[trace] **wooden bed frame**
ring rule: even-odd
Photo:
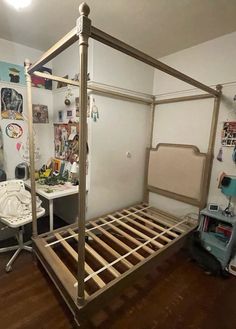
[[[32,74],[56,81],[61,81],[68,84],[80,87],[80,133],[79,148],[80,160],[78,206],[78,223],[38,236],[37,231],[35,177],[31,175],[33,231],[33,247],[36,255],[48,273],[74,315],[77,323],[81,322],[85,313],[97,308],[123,289],[128,284],[140,275],[145,273],[175,252],[184,244],[186,236],[197,227],[197,221],[187,217],[179,218],[159,210],[148,204],[148,195],[151,191],[201,208],[206,204],[213,158],[215,136],[221,96],[221,86],[217,86],[215,90],[162,63],[132,47],[93,27],[89,18],[89,7],[84,3],[79,7],[80,15],[75,28],[50,49],[35,64],[30,64],[29,60],[25,60],[25,72],[27,85],[28,105],[28,122],[31,172],[34,172],[34,147],[32,114],[31,78]],[[139,102],[151,105],[150,140],[150,147],[147,154],[147,163],[145,172],[144,201],[120,210],[86,222],[86,174],[87,112],[87,92],[88,88],[94,92],[135,102]],[[175,98],[159,101],[152,95],[139,94],[102,86],[98,84],[87,84],[88,38],[90,37],[101,42],[206,92],[199,95]],[[160,144],[154,149],[152,148],[153,126],[156,105],[174,102],[196,100],[214,97],[214,105],[208,149],[207,153],[201,153],[195,145]],[[37,70],[79,39],[80,59],[80,81],[78,82],[52,75],[45,75]]]

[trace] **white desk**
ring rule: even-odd
[[[49,211],[50,227],[50,231],[54,230],[53,229],[54,220],[53,209],[53,200],[59,198],[71,195],[78,193],[78,185],[74,187],[71,183],[67,183],[64,185],[59,185],[51,186],[38,184],[36,181],[36,193],[49,201]],[[31,189],[31,184],[30,180],[25,180],[27,181],[24,181],[26,187],[30,189]]]

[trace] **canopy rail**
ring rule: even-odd
[[[28,73],[31,74],[35,71],[39,69],[44,65],[61,53],[77,41],[79,37],[77,35],[77,30],[75,26],[71,31],[67,34],[54,45],[40,57],[40,59],[33,64],[32,63],[28,69]]]
[[[218,91],[207,86],[173,68],[159,61],[154,58],[119,40],[100,30],[92,26],[91,29],[91,38],[92,38],[115,49],[140,61],[174,77],[196,87],[209,93],[215,96],[220,96]]]
[[[92,26],[91,27],[91,32],[90,36],[94,39],[134,58],[163,72],[172,76],[189,84],[217,97],[220,95],[218,91],[200,82],[177,70],[167,65],[152,57],[133,47]],[[31,65],[28,69],[28,73],[31,74],[35,71],[54,58],[78,40],[79,37],[77,33],[78,28],[75,27],[52,47],[48,51],[44,53],[38,61]]]
[[[125,99],[130,101],[134,101],[139,103],[150,104],[154,101],[152,95],[137,93],[127,90],[124,89],[120,90],[119,88],[112,86],[104,86],[103,84],[97,83],[94,86],[93,83],[88,83],[87,89],[97,94],[108,95],[112,97],[117,98]],[[62,82],[68,85],[77,86],[75,87],[80,87],[80,82],[69,79],[64,78],[57,76],[37,71],[36,71],[32,74],[46,79],[47,79],[59,82]]]
[[[167,104],[179,102],[189,101],[205,99],[214,98],[215,96],[211,94],[197,94],[199,95],[183,96],[174,98],[164,99],[161,100],[155,99],[154,104],[157,105]]]

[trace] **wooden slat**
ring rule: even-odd
[[[203,84],[196,80],[177,70],[163,63],[148,55],[121,41],[102,31],[92,26],[91,29],[91,37],[96,40],[101,42],[136,59],[147,64],[174,77],[202,90],[206,91],[206,92],[215,96],[219,96],[219,92]]]
[[[141,216],[134,214],[131,212],[125,209],[124,208],[124,212],[125,212],[129,215],[127,216],[132,216],[138,219],[139,220],[144,222],[144,225],[138,222],[134,220],[133,221],[130,217],[126,217],[128,218],[126,219],[130,221],[141,228],[145,229],[148,232],[154,235],[155,236],[158,232],[151,229],[150,226],[151,226],[154,227],[155,227],[152,222],[142,218]],[[161,236],[161,239],[166,242],[170,242],[172,240],[165,236]],[[145,224],[148,224],[149,226],[146,226]],[[161,230],[164,231],[164,229]],[[120,214],[119,212],[118,214]]]
[[[135,234],[142,238],[146,240],[150,239],[150,237],[134,228],[130,225],[121,221],[121,220],[116,221],[122,226],[126,228]],[[152,241],[152,245],[153,243],[156,247],[161,248],[164,246],[160,243],[156,241]],[[114,219],[115,217],[111,215],[108,215],[109,218]]]
[[[110,223],[103,219],[100,220],[105,223],[115,231],[121,235],[129,240],[136,245],[142,245],[142,243],[138,240],[132,236],[116,226]],[[150,248],[147,246],[143,246],[143,249],[150,254],[154,253],[154,250]]]
[[[149,211],[153,214],[151,216],[155,215],[154,216],[154,218],[159,222],[164,224],[162,225],[165,225],[169,227],[173,226],[176,223],[178,223],[178,220],[174,217],[169,216],[164,213],[158,211],[154,209],[152,209]],[[177,232],[178,230],[180,233],[184,233],[185,231],[189,229],[189,226],[185,224],[182,224],[181,226],[177,228]],[[147,213],[149,217],[149,215],[151,214]]]
[[[129,252],[130,251],[133,249],[131,248],[122,241],[118,239],[113,235],[111,234],[107,231],[101,227],[99,227],[96,223],[92,222],[90,222],[91,225],[95,227],[106,236],[112,240],[122,248]],[[140,261],[141,261],[145,258],[143,256],[136,252],[135,253],[134,251],[133,256]],[[105,220],[104,222],[106,222]]]
[[[145,222],[162,231],[166,230],[161,226],[157,224],[155,223],[157,222],[153,222],[154,220],[151,215],[149,216],[150,215],[144,212],[139,212],[144,216],[149,217],[151,221],[147,220],[147,219],[140,216],[138,216],[139,219]],[[178,234],[174,233],[175,232],[168,231],[168,234],[175,238],[176,237],[178,237]],[[131,207],[132,208],[128,208],[134,210],[136,209],[132,207]],[[133,215],[135,214],[131,212]],[[169,225],[168,227],[170,227]]]
[[[121,257],[121,254],[120,254],[105,242],[96,235],[94,233],[90,232],[89,231],[88,236],[89,236],[95,241],[103,248],[109,253],[115,257],[117,258]],[[133,267],[133,263],[132,265],[128,260],[124,259],[120,261],[126,266],[126,267],[131,268]]]
[[[45,261],[52,270],[52,271],[57,277],[60,282],[71,298],[75,301],[76,301],[76,290],[74,286],[77,281],[73,274],[69,271],[67,267],[61,260],[57,255],[54,250],[50,247],[49,248],[45,248],[46,241],[42,238],[38,238],[33,240],[33,242],[38,250]],[[59,289],[61,293],[62,293],[61,289]]]
[[[152,219],[156,222],[160,224],[162,224],[168,227],[171,227],[172,225],[166,221],[165,222],[165,217],[164,217],[160,214],[157,213],[158,217],[152,215],[152,214],[146,212],[142,212],[141,210],[140,214],[141,213]],[[178,231],[180,233],[186,232],[184,230],[178,227],[177,228],[176,226],[175,231]],[[151,209],[150,211],[152,211]],[[172,233],[174,233],[173,231]],[[163,218],[160,218],[161,217]]]
[[[157,220],[159,220],[165,225],[171,226],[179,222],[182,218],[177,217],[169,213],[167,213],[161,210],[154,207],[149,206],[148,208],[144,209],[144,210],[140,208],[141,212],[145,210],[146,211],[147,210],[153,213],[155,217],[156,215],[159,216],[154,218]],[[186,223],[187,224],[181,224],[181,226],[176,229],[180,231],[183,232],[184,232],[187,230],[189,230],[190,226]],[[140,205],[131,207],[131,208],[137,209],[134,211],[138,211],[140,206],[141,207],[144,208],[143,205]],[[160,217],[164,219],[164,221],[159,218]],[[145,214],[149,214],[147,211],[147,213],[145,212]]]
[[[91,246],[86,243],[85,242],[85,247],[86,251],[88,251],[101,265],[105,266],[109,265],[109,262],[108,262],[91,247]],[[120,273],[113,267],[109,267],[108,270],[113,276],[118,277],[120,276]],[[72,234],[75,234],[75,232],[71,230],[67,230]],[[73,237],[78,241],[78,237],[77,235]]]
[[[60,242],[63,246],[76,262],[78,261],[78,255],[77,253],[66,241],[62,239],[62,237],[59,233],[55,233],[55,237],[59,240],[61,240]],[[93,278],[96,284],[101,288],[105,286],[106,285],[104,281],[97,275],[93,277]],[[92,274],[94,272],[92,268],[85,262],[85,270],[88,274]],[[69,230],[67,231],[71,234]]]

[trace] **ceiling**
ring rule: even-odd
[[[231,32],[236,31],[236,0],[86,0],[91,9],[90,17],[94,26],[157,58],[170,54]],[[0,0],[0,37],[12,41],[42,50],[46,50],[75,26],[75,21],[78,16],[78,6],[81,1],[77,0],[32,0],[32,5],[26,9],[17,11],[7,5],[4,0]]]

